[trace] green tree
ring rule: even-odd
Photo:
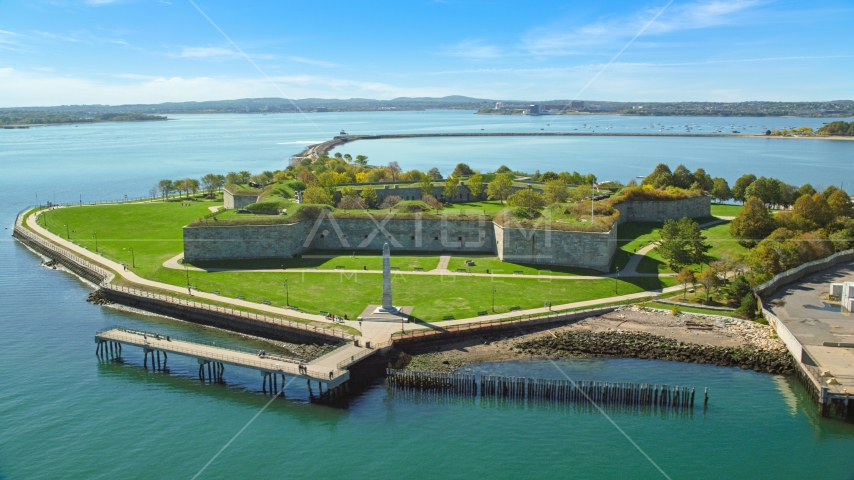
[[[352,163],[353,159],[351,155],[349,154],[344,154],[343,156],[344,160],[348,163]]]
[[[487,191],[488,197],[491,199],[498,199],[503,202],[511,193],[513,185],[513,177],[508,174],[498,174],[493,181],[488,184]]]
[[[693,184],[695,180],[692,174],[685,166],[680,164],[673,172],[672,177],[672,185],[680,188],[687,189]]]
[[[807,195],[811,196],[818,192],[814,188],[811,184],[807,183],[797,189],[793,201],[797,200],[800,196]]]
[[[742,275],[738,275],[731,283],[729,287],[728,299],[731,304],[740,305],[741,300],[748,294],[751,293],[751,287],[749,281]]]
[[[712,247],[706,243],[706,239],[696,222],[686,217],[677,221],[671,220],[666,221],[660,232],[661,241],[657,249],[659,253],[668,263],[671,269],[675,271],[686,265],[701,263],[705,260],[706,252]]]
[[[158,182],[157,187],[164,199],[165,200],[169,195],[173,189],[173,181],[165,179]]]
[[[428,195],[432,196],[434,192],[433,184],[431,178],[427,174],[421,173],[420,176],[420,180],[419,185],[422,192],[422,196],[426,196]]]
[[[745,203],[742,209],[736,217],[730,224],[730,232],[733,237],[737,239],[740,244],[747,247],[752,247],[771,233],[776,227],[775,222],[761,200],[751,196]]]
[[[507,198],[507,203],[509,206],[522,207],[532,210],[538,210],[543,208],[545,204],[545,197],[541,194],[532,189],[523,189],[511,195]]]
[[[561,180],[556,178],[546,182],[544,187],[545,199],[548,204],[558,203],[562,203],[566,201],[569,195],[566,184]]]
[[[459,191],[459,178],[455,176],[451,176],[446,179],[443,191],[443,196],[451,200],[456,199]]]
[[[852,204],[850,196],[843,190],[837,190],[830,195],[827,200],[828,205],[834,217],[838,218],[851,218],[854,213],[854,207]]]
[[[756,298],[752,293],[748,293],[742,298],[740,306],[736,311],[738,313],[742,315],[751,320],[757,317],[758,303]]]
[[[402,169],[397,161],[391,161],[386,168],[386,172],[390,174],[392,178],[392,181],[396,181]]]
[[[775,191],[771,183],[763,176],[761,176],[748,186],[744,193],[748,198],[753,197],[760,199],[765,206],[767,207],[773,204],[775,199]]]
[[[695,183],[699,184],[701,189],[707,192],[711,192],[714,185],[712,177],[702,168],[698,168],[692,175]]]
[[[427,174],[431,180],[436,181],[441,181],[443,178],[438,168],[434,167],[427,172]]]
[[[201,180],[201,185],[203,190],[207,193],[208,197],[214,198],[214,192],[220,188],[221,188],[220,181],[220,176],[212,173],[210,173],[203,176]]]
[[[683,285],[683,300],[686,299],[687,292],[688,286],[693,286],[696,281],[694,271],[688,268],[682,268],[677,275],[676,279],[679,284]]]
[[[343,197],[351,196],[355,197],[357,196],[357,192],[354,186],[344,186],[341,191],[342,198]]]
[[[494,172],[497,174],[508,174],[512,172],[506,165],[502,165]]]
[[[732,192],[733,198],[743,203],[747,201],[746,191],[749,186],[756,180],[756,176],[752,174],[745,174],[740,177],[736,182],[732,188]]]
[[[727,182],[724,178],[719,177],[714,179],[712,188],[710,192],[713,198],[720,203],[722,203],[732,198],[733,195]]]
[[[483,192],[483,176],[479,174],[473,174],[469,179],[468,187],[472,195],[478,200]]]
[[[550,181],[560,179],[559,175],[554,172],[550,171],[547,171],[541,175],[539,180],[545,183]]]
[[[303,203],[310,204],[320,204],[333,205],[333,199],[327,190],[319,186],[310,186],[305,191],[303,195]]]
[[[817,193],[811,196],[805,195],[799,198],[795,203],[792,209],[792,214],[813,223],[818,227],[824,227],[834,220],[834,213],[831,207],[825,199],[823,195]]]
[[[671,185],[673,175],[668,165],[661,163],[656,166],[652,173],[646,176],[642,182],[642,185],[651,185],[656,188],[663,188]],[[571,183],[577,184],[584,183],[579,180],[578,182],[574,181]]]
[[[706,295],[706,302],[708,302],[710,298],[710,293],[712,289],[720,285],[720,280],[715,270],[711,268],[708,268],[702,272],[699,277],[699,282],[703,287],[705,291]]]
[[[356,160],[355,158],[355,163],[361,166],[367,166],[368,162],[368,157],[364,155],[357,155]]]
[[[455,177],[469,176],[473,174],[472,169],[467,164],[463,163],[458,163],[454,169],[451,175]]]
[[[362,190],[361,197],[365,204],[371,207],[375,206],[377,201],[378,197],[376,192],[372,186],[368,185]]]
[[[237,175],[239,175],[241,179],[240,183],[243,184],[247,183],[252,175],[249,171],[242,171]]]

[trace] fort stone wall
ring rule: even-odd
[[[249,205],[258,202],[258,195],[247,195],[233,194],[224,188],[223,193],[224,207],[227,209],[242,209]]]
[[[606,233],[531,229],[503,227],[495,224],[498,257],[503,261],[518,263],[556,265],[586,268],[605,272],[609,270],[612,257],[617,247],[617,230],[616,226]]]
[[[293,224],[248,226],[198,227],[183,227],[184,245],[184,257],[187,262],[214,260],[264,258],[285,258],[301,253],[306,249],[303,244],[308,235],[311,225],[307,221]]]
[[[711,197],[707,196],[689,198],[667,201],[628,201],[615,204],[614,208],[620,212],[619,223],[634,222],[663,222],[670,219],[677,220],[684,217],[693,218],[711,216]]]

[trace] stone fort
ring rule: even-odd
[[[710,216],[710,197],[704,196],[669,201],[636,201],[619,203],[613,206],[620,212],[620,219],[609,232],[586,232],[552,229],[546,223],[533,228],[497,224],[486,217],[450,218],[423,218],[396,219],[392,216],[384,218],[381,211],[373,218],[337,218],[326,213],[318,218],[289,224],[222,226],[188,226],[183,229],[185,261],[190,262],[218,260],[294,257],[311,250],[379,251],[387,241],[395,252],[445,252],[495,255],[503,261],[518,263],[586,268],[604,272],[609,270],[612,257],[617,247],[617,230],[622,222],[658,222],[685,217],[693,218]]]

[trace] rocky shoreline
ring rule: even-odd
[[[762,349],[751,346],[739,347],[721,347],[686,343],[660,336],[642,332],[612,331],[610,332],[562,332],[556,335],[518,343],[516,347],[524,354],[534,357],[556,358],[586,356],[609,356],[613,357],[666,360],[722,366],[738,367],[764,373],[781,374],[794,373],[794,367],[788,351],[776,349]]]
[[[725,317],[691,314],[672,315],[660,310],[635,307],[621,309],[603,316],[584,319],[578,322],[537,332],[497,334],[467,339],[440,346],[426,346],[401,349],[393,363],[396,368],[427,371],[454,371],[471,364],[495,361],[540,358],[578,358],[599,356],[610,357],[666,360],[734,367],[775,374],[787,374],[795,371],[792,358],[771,327],[748,321]]]

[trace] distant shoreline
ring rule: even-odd
[[[336,147],[359,140],[399,139],[416,138],[469,137],[529,137],[533,136],[542,137],[632,137],[707,138],[754,138],[840,140],[854,140],[854,137],[830,136],[776,136],[760,134],[702,134],[654,133],[606,133],[584,132],[502,132],[488,133],[472,132],[470,133],[441,133],[407,134],[356,135],[348,136],[337,136],[326,142],[310,145],[293,157],[300,158],[316,155],[326,155]]]
[[[175,120],[176,119],[163,118],[161,119],[131,120],[101,121],[96,121],[84,122],[86,121],[74,122],[48,123],[40,124],[20,124],[0,125],[0,129],[26,129],[32,127],[46,127],[53,126],[76,125],[84,124],[85,125],[116,123],[141,123],[159,121]]]

